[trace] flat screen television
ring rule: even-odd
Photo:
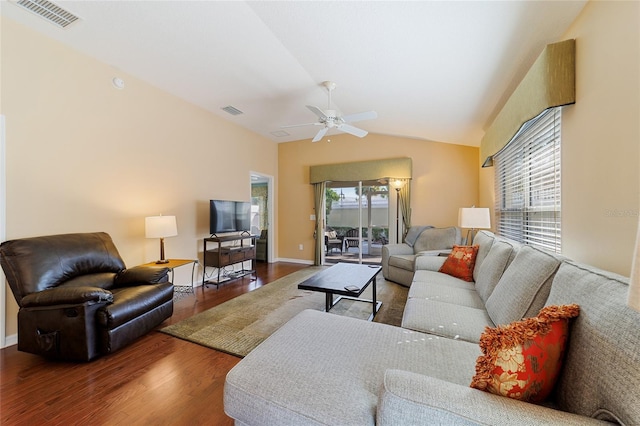
[[[234,232],[249,231],[250,227],[251,217],[250,219],[251,206],[250,202],[222,200],[210,200],[210,233],[213,234]]]

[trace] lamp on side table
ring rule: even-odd
[[[160,259],[155,263],[160,264],[164,264],[170,262],[165,259],[164,244],[164,238],[178,235],[177,234],[176,216],[161,216],[153,216],[145,218],[145,234],[146,238],[160,238]]]
[[[459,208],[459,227],[469,229],[466,238],[466,244],[468,245],[472,244],[474,236],[478,229],[487,229],[491,227],[490,220],[490,213],[489,208],[478,208],[473,207],[469,208]]]

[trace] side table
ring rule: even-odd
[[[174,279],[174,269],[185,265],[192,264],[192,278],[190,287],[186,286],[174,286],[174,291],[179,288],[185,287],[190,289],[190,292],[194,293],[194,281],[195,267],[198,263],[198,260],[192,259],[168,259],[168,263],[159,264],[155,262],[150,262],[142,265],[142,266],[151,267],[168,268],[171,273],[171,283]],[[178,292],[182,292],[182,288],[181,290]]]

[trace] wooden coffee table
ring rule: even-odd
[[[328,312],[342,299],[349,299],[358,301],[367,302],[372,304],[372,313],[368,320],[372,321],[382,304],[382,302],[376,300],[376,276],[381,271],[381,267],[376,265],[367,265],[344,263],[338,263],[316,274],[298,285],[298,289],[322,292],[326,293],[326,298],[325,311]],[[364,299],[360,299],[359,297],[370,283],[372,286],[372,300]],[[345,289],[346,286],[354,286],[357,288],[352,291]],[[340,296],[334,300],[334,295]]]

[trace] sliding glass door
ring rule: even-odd
[[[332,244],[325,244],[325,263],[350,262],[379,264],[381,260],[381,247],[389,241],[389,196],[388,183],[384,181],[359,181],[357,182],[327,182],[325,195],[326,199],[325,222],[327,226],[325,234],[327,242],[331,237]],[[341,247],[336,241],[341,239]]]

